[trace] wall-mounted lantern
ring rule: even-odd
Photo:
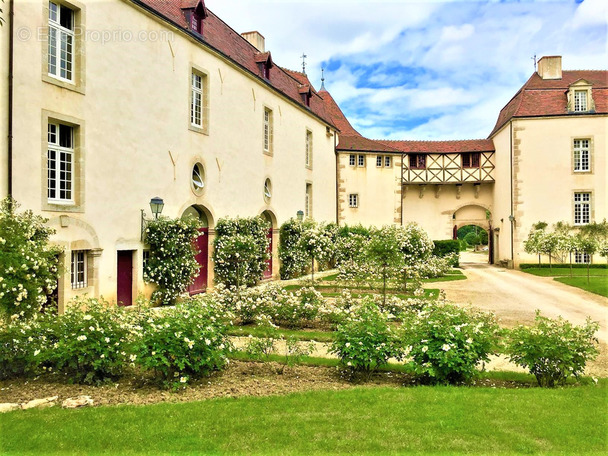
[[[162,213],[164,206],[164,202],[162,198],[158,197],[155,197],[150,200],[150,208],[155,220],[159,218],[157,217]],[[151,220],[145,219],[145,211],[141,208],[141,231],[140,240],[143,241],[144,237],[144,231],[147,224]]]
[[[300,221],[302,221],[304,217],[304,212],[302,210],[298,210],[300,211],[297,211],[297,219]]]

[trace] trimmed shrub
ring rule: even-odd
[[[574,325],[560,317],[555,320],[541,316],[537,309],[534,327],[530,327],[521,325],[510,332],[507,350],[511,361],[526,369],[536,377],[538,384],[542,387],[552,387],[558,384],[564,384],[570,376],[578,377],[583,372],[587,361],[595,359],[599,352],[596,346],[598,340],[594,335],[599,329],[599,323],[588,319],[585,325],[581,326]]]
[[[281,279],[285,280],[295,278],[305,274],[306,270],[309,265],[307,254],[302,248],[300,241],[302,234],[306,227],[309,221],[303,222],[293,218],[283,223],[280,228],[279,258],[281,263],[280,272]]]
[[[391,357],[399,356],[399,349],[398,340],[388,321],[387,315],[380,310],[370,299],[364,299],[360,306],[355,308],[345,321],[337,327],[336,337],[330,348],[330,352],[335,354],[340,358],[342,365],[353,373],[361,373],[368,376],[378,368],[386,364]]]
[[[433,250],[432,255],[436,257],[447,257],[451,258],[450,265],[454,267],[459,267],[459,252],[462,250],[466,250],[466,246],[463,248],[460,240],[437,240],[433,241],[435,246]]]
[[[405,355],[411,358],[410,364],[425,383],[456,383],[470,380],[477,372],[476,367],[481,361],[487,361],[497,345],[499,329],[493,314],[462,308],[447,304],[429,304],[425,309],[412,315],[404,322],[403,341],[405,348]]]
[[[142,368],[153,371],[156,378],[162,386],[176,388],[189,382],[192,378],[201,376],[223,367],[227,361],[227,353],[230,349],[230,345],[225,335],[225,325],[217,306],[208,296],[179,303],[176,307],[167,309],[160,313],[152,311],[145,312],[140,315],[139,324],[141,332],[134,346],[134,354],[131,359]]]

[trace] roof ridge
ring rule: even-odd
[[[405,139],[401,140],[387,139],[372,139],[373,141],[394,142],[427,142],[431,143],[448,142],[452,142],[475,141],[486,141],[491,139],[485,138],[469,138],[465,139],[461,139],[443,140],[413,140]],[[369,139],[371,138],[366,138]]]

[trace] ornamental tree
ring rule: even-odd
[[[333,256],[334,248],[334,244],[332,241],[331,231],[326,229],[324,225],[319,226],[314,226],[309,229],[303,231],[300,240],[300,249],[305,252],[311,266],[312,282],[314,286],[314,275],[315,261],[320,262],[329,262]]]
[[[171,305],[181,293],[185,292],[187,287],[192,283],[200,267],[195,257],[199,253],[194,242],[199,235],[200,221],[191,217],[184,219],[172,219],[164,217],[150,221],[145,231],[144,242],[150,246],[150,255],[146,264],[145,273],[146,280],[157,285],[157,289],[153,293],[152,300],[162,305]]]
[[[397,229],[396,234],[399,243],[399,247],[403,258],[402,276],[404,285],[404,291],[407,291],[407,279],[417,276],[411,272],[411,269],[416,267],[419,263],[426,261],[431,256],[434,249],[434,243],[423,229],[415,223],[410,223]]]
[[[0,315],[4,318],[28,318],[39,312],[49,296],[57,287],[58,267],[58,255],[63,251],[58,247],[49,245],[49,238],[56,231],[43,225],[49,220],[35,214],[29,210],[21,213],[17,213],[18,204],[11,198],[7,197],[0,204]]]
[[[366,259],[369,266],[374,277],[380,276],[382,279],[382,284],[383,306],[386,302],[386,288],[387,280],[398,275],[399,271],[403,268],[404,260],[404,256],[401,250],[401,245],[398,239],[397,232],[398,228],[391,226],[386,226],[373,231],[369,242],[366,247]]]

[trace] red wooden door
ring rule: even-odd
[[[193,283],[187,288],[190,295],[201,293],[207,290],[208,278],[208,228],[202,228],[198,231],[201,233],[195,241],[196,248],[200,251],[195,257],[200,267],[198,274],[195,278]]]
[[[263,277],[264,279],[268,279],[272,277],[273,260],[272,259],[273,243],[273,239],[272,228],[270,228],[268,232],[267,236],[269,240],[269,244],[268,251],[270,255],[270,259],[266,261],[266,265],[267,265],[266,269],[264,272]]]
[[[119,306],[131,306],[133,302],[132,300],[133,296],[133,251],[117,251],[117,302]]]

